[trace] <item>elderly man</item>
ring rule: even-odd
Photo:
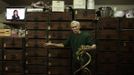
[[[79,48],[83,47],[83,46],[87,47],[88,45],[88,49],[85,50],[95,49],[96,47],[96,45],[92,37],[90,32],[84,32],[80,30],[80,26],[81,27],[79,22],[77,21],[72,21],[70,25],[72,32],[64,43],[53,43],[49,42],[45,44],[46,46],[51,45],[58,47],[70,47],[72,50],[72,72],[74,72],[79,68],[80,64],[77,58],[77,54],[79,50]],[[77,73],[76,75],[83,75],[81,73]],[[81,50],[83,50],[82,48]]]

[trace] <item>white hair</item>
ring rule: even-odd
[[[71,24],[72,25],[76,24],[74,25],[80,25],[80,22],[76,21],[72,21]]]

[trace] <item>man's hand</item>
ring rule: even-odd
[[[44,46],[52,46],[54,44],[50,42],[48,42],[44,44],[46,45]]]

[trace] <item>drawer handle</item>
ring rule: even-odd
[[[53,56],[49,53],[48,56],[49,57]]]
[[[47,64],[50,66],[52,66],[52,63],[50,62]]]
[[[48,71],[48,74],[50,75],[51,73],[51,71]]]
[[[8,56],[4,55],[4,59],[8,58],[6,57]]]
[[[6,71],[8,71],[8,67],[6,65],[5,70]]]

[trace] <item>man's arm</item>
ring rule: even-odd
[[[81,47],[81,50],[85,50],[88,51],[96,49],[96,44],[92,44],[94,45],[81,45],[80,49]]]
[[[64,44],[62,43],[57,43],[59,44],[55,43],[47,42],[49,43],[45,43],[45,46],[53,46],[60,47],[64,47]]]

